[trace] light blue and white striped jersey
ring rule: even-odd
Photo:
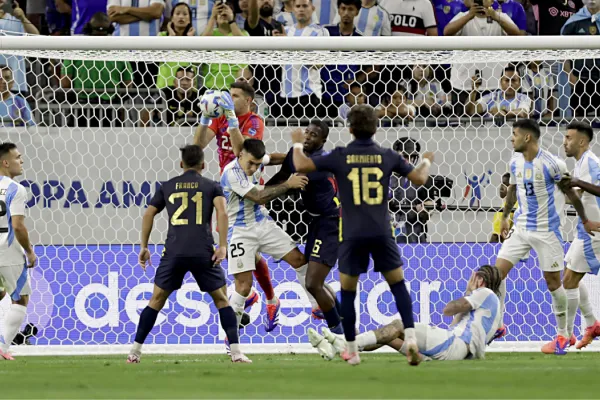
[[[579,161],[577,161],[573,174],[574,177],[586,182],[596,185],[600,185],[600,160],[591,150],[587,150],[583,155]],[[587,192],[583,191],[581,201],[583,205],[588,219],[592,221],[600,221],[600,198],[593,195]],[[600,242],[600,235],[590,236],[585,230],[580,218],[578,218],[577,233],[579,239],[591,242]]]
[[[223,171],[220,182],[227,202],[227,210],[230,227],[248,227],[265,219],[267,214],[265,207],[243,198],[247,193],[260,183],[264,167],[262,165],[252,177],[247,176],[237,158],[226,165]]]
[[[180,3],[187,3],[192,11],[192,24],[196,32],[196,35],[201,35],[206,27],[211,16],[215,0],[166,0],[167,2],[164,15],[170,17],[171,11],[174,6]],[[243,30],[243,27],[239,28]]]
[[[372,5],[374,6],[368,8],[362,7],[357,17],[355,17],[354,22],[356,29],[364,36],[391,36],[391,27],[390,14],[384,8],[377,4]],[[335,14],[334,25],[340,22],[339,14]]]
[[[332,24],[337,14],[337,0],[312,0],[312,3],[315,9],[312,16],[316,15],[319,25],[327,25]]]
[[[567,171],[565,162],[556,156],[541,148],[532,162],[527,162],[521,153],[514,153],[509,165],[510,183],[516,185],[517,191],[518,208],[514,215],[515,226],[528,231],[545,232],[554,232],[562,239],[561,231],[564,215],[565,195],[556,185]]]
[[[312,66],[298,65],[284,65],[282,69],[282,84],[281,97],[291,98],[295,98],[307,95],[314,94],[320,99],[322,96],[322,86],[320,72],[321,69]],[[329,36],[329,32],[319,25],[312,24],[304,28],[297,28],[294,26],[287,28],[287,36],[293,37],[306,36]]]
[[[296,23],[296,19],[293,13],[292,12],[282,11],[275,15],[275,20],[281,23],[286,27],[288,28],[294,26]],[[313,24],[318,24],[318,21],[317,14],[313,12],[311,20],[312,25]]]
[[[116,23],[115,26],[114,36],[157,36],[159,32],[162,21],[162,13],[160,18],[148,22],[144,21],[139,21],[127,24],[120,24]],[[155,4],[165,5],[165,0],[107,0],[107,14],[110,7],[115,6],[145,8]]]
[[[25,187],[6,176],[0,176],[0,206],[6,213],[0,217],[0,266],[8,266],[23,265],[25,261],[23,249],[15,238],[15,234],[12,226],[12,217],[16,215],[25,215],[26,204],[27,200],[27,193]]]
[[[518,109],[523,110],[530,114],[532,102],[528,95],[521,93],[516,93],[515,97],[511,99],[505,98],[504,93],[501,89],[494,90],[488,94],[481,97],[479,102],[483,107],[485,111],[489,113],[494,108],[508,112],[518,110]]]
[[[473,292],[464,298],[472,305],[472,310],[463,314],[453,330],[454,337],[463,341],[467,344],[474,358],[483,358],[486,344],[491,340],[495,333],[500,321],[500,301],[496,294],[488,288],[482,287]]]

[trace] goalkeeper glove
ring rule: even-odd
[[[228,124],[229,128],[239,128],[239,124],[234,108],[234,104],[233,100],[231,96],[228,92],[223,92],[222,96],[218,103],[222,108],[227,119]]]

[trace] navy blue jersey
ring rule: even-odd
[[[164,183],[151,200],[150,205],[156,207],[160,213],[166,206],[169,219],[169,225],[165,248],[171,256],[182,257],[195,257],[213,253],[213,247],[214,243],[211,226],[213,209],[213,202],[216,197],[224,196],[221,186],[217,183],[203,177],[193,170],[188,170],[183,174]]]
[[[313,215],[328,216],[340,214],[338,205],[334,199],[336,194],[333,173],[323,171],[321,172],[317,171],[307,175],[309,182],[307,186],[300,192],[306,211]],[[281,168],[291,173],[297,172],[293,163],[293,147],[288,153]],[[322,148],[310,155],[310,158],[319,157],[325,154]]]
[[[402,176],[406,176],[413,170],[413,166],[406,162],[402,157],[392,150],[384,148],[370,140],[355,140],[346,147],[338,147],[327,155],[316,157],[313,160],[318,170],[332,172],[337,180],[342,208],[342,235],[344,240],[351,239],[385,236],[391,236],[391,231],[388,208],[389,186],[391,174],[395,172]]]

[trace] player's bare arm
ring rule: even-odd
[[[460,311],[455,314],[453,320],[450,325],[451,326],[458,324],[462,317],[464,313],[472,310],[472,305],[464,298],[467,296],[471,295],[472,292],[478,288],[477,276],[476,272],[473,272],[467,284],[467,288],[465,294],[466,296],[456,301],[463,300],[454,307],[458,309],[461,308],[466,308],[466,311],[460,312]],[[464,303],[464,302],[468,303],[468,308]],[[451,302],[445,307],[447,308],[452,302]]]
[[[463,297],[461,298],[450,302],[444,307],[443,314],[446,316],[453,316],[457,314],[461,314],[472,310],[472,306],[467,299]]]
[[[232,151],[237,158],[243,147],[244,138],[239,128],[239,123],[237,117],[235,113],[235,107],[232,96],[227,92],[223,92],[222,96],[219,103],[223,110],[228,122],[228,132],[231,139]]]
[[[14,231],[16,239],[26,252],[27,262],[27,266],[30,268],[34,266],[36,261],[36,256],[30,241],[28,231],[24,221],[25,217],[22,215],[13,215],[11,218],[12,227]]]
[[[268,162],[264,164],[267,165],[274,166],[278,165],[282,165],[287,155],[284,153],[271,153],[266,156],[267,158],[268,156]]]
[[[255,187],[248,192],[244,197],[244,198],[252,201],[257,204],[263,205],[276,198],[284,194],[291,189],[302,189],[308,182],[308,178],[304,176],[292,175],[287,181],[279,185],[267,187],[261,190]]]
[[[566,187],[560,182],[558,185],[561,190],[567,197],[579,216],[587,233],[594,236],[593,232],[600,232],[600,222],[590,221],[587,216],[581,200],[573,188]]]
[[[201,123],[196,129],[194,137],[194,144],[199,146],[204,149],[213,139],[216,135],[216,132],[209,128],[209,124],[203,124]]]
[[[431,165],[434,160],[434,152],[427,152],[423,154],[423,160],[409,173],[407,177],[413,184],[418,185],[424,185],[427,181],[429,177],[429,173]]]
[[[146,210],[143,216],[142,223],[141,236],[140,251],[138,259],[139,263],[145,271],[146,264],[151,265],[150,257],[150,253],[148,247],[149,239],[153,228],[154,218],[159,212],[157,208],[151,205],[150,204]]]
[[[226,258],[227,254],[227,236],[229,227],[228,224],[228,217],[226,207],[226,200],[224,196],[219,196],[214,198],[213,203],[215,209],[217,213],[217,226],[219,234],[219,247],[215,251],[214,255],[212,259],[217,265]]]
[[[317,170],[316,166],[313,161],[313,160],[306,156],[304,152],[303,144],[304,140],[304,134],[301,129],[297,129],[292,132],[293,152],[293,161],[296,171],[302,173],[308,173],[313,172]]]
[[[572,189],[578,188],[595,196],[600,198],[600,186],[587,182],[581,180],[577,178],[569,176],[570,175],[565,175],[561,181],[561,185],[564,185],[565,188],[574,188]]]
[[[516,193],[516,184],[509,184],[506,190],[506,195],[505,202],[501,224],[501,235],[505,238],[507,237],[510,228],[510,224],[509,219],[517,200]]]

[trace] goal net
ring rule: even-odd
[[[562,143],[565,124],[576,118],[598,123],[600,72],[600,41],[579,37],[575,43],[557,38],[447,38],[422,40],[418,38],[329,38],[325,41],[311,38],[60,38],[0,37],[0,52],[5,60],[0,83],[1,139],[17,143],[24,156],[24,175],[17,178],[29,191],[27,224],[40,264],[29,272],[33,289],[24,333],[16,339],[31,344],[14,347],[15,354],[124,352],[134,337],[140,311],[147,305],[167,228],[167,218],[160,214],[151,237],[153,266],[144,272],[137,264],[141,215],[159,184],[180,173],[178,147],[191,141],[199,121],[198,100],[206,89],[225,89],[238,78],[250,81],[258,92],[252,109],[265,119],[264,139],[269,153],[290,150],[290,131],[313,120],[325,120],[331,127],[326,149],[350,143],[345,117],[354,104],[368,103],[376,107],[381,118],[376,140],[384,146],[392,147],[415,162],[424,151],[435,151],[434,179],[424,190],[393,177],[389,208],[417,320],[446,328],[451,321],[441,315],[445,303],[462,295],[473,268],[494,262],[501,244],[491,242],[495,233],[493,221],[503,202],[499,192],[511,153],[511,124],[516,118],[533,117],[543,126],[542,146],[564,157]],[[223,352],[223,336],[211,298],[188,276],[183,287],[170,297],[147,341],[148,352]],[[279,328],[267,335],[261,323],[265,310],[264,293],[255,285],[261,299],[249,312],[252,321],[240,334],[246,351],[294,352],[311,350],[306,333],[309,327],[320,328],[324,322],[312,320],[309,302],[288,264],[269,261],[273,284],[282,304]],[[515,267],[508,279],[507,336],[491,349],[537,351],[542,342],[553,339],[555,327],[550,298],[534,252]],[[399,317],[387,285],[377,273],[370,272],[361,278],[356,305],[359,331],[374,329]],[[306,234],[306,220],[301,200],[292,194],[269,203],[270,215],[302,245]],[[205,177],[219,179],[218,150],[214,140],[207,148]],[[600,284],[594,275],[585,278],[595,310],[600,313]],[[562,235],[568,243],[573,237],[576,218],[570,207]],[[339,290],[337,268],[326,279]],[[0,304],[0,318],[9,307],[8,296]],[[578,315],[575,333],[580,335],[585,323]],[[277,172],[277,167],[266,167],[267,180]]]

